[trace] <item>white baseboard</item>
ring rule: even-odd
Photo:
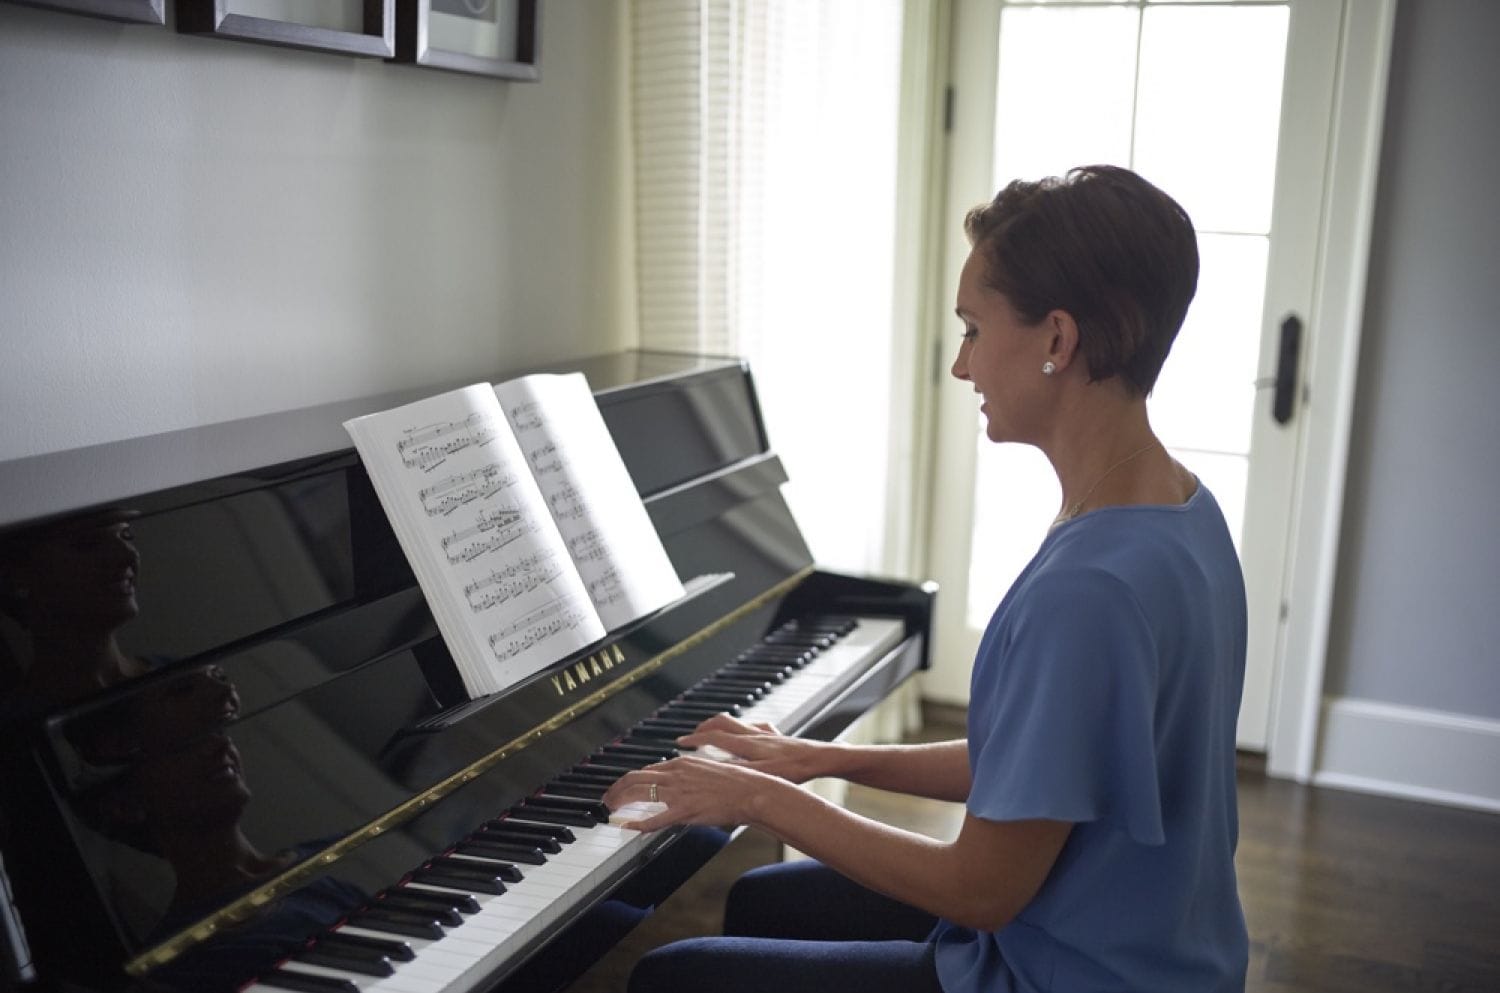
[[[1352,698],[1324,698],[1318,761],[1311,781],[1316,785],[1343,788],[1428,802],[1500,812],[1500,721]]]

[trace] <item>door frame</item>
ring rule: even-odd
[[[1396,0],[1344,0],[1323,213],[1320,224],[1317,269],[1309,318],[1311,333],[1302,388],[1308,416],[1299,418],[1303,435],[1299,449],[1283,596],[1285,605],[1276,660],[1267,751],[1267,771],[1274,776],[1310,782],[1316,766],[1329,630],[1331,621],[1371,242]]]

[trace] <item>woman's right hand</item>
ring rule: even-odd
[[[727,713],[722,713],[704,720],[694,732],[677,739],[679,746],[696,749],[712,746],[730,754],[735,761],[752,769],[799,784],[818,777],[833,774],[832,759],[836,745],[820,741],[786,736],[768,723],[743,721]]]

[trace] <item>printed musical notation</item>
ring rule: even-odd
[[[581,519],[587,514],[587,508],[577,487],[568,482],[546,497],[553,519],[560,523]]]
[[[489,636],[488,643],[496,658],[503,661],[518,655],[563,631],[574,629],[593,613],[573,598],[560,598],[527,613]]]
[[[543,549],[474,580],[464,586],[464,593],[472,612],[480,613],[549,584],[563,573],[553,550]]]
[[[615,566],[611,565],[606,568],[603,573],[588,582],[587,587],[590,597],[596,608],[621,602],[626,598],[622,579]]]
[[[428,472],[440,465],[451,455],[473,446],[482,447],[490,443],[496,436],[496,430],[481,413],[475,413],[460,421],[445,421],[406,430],[396,444],[396,449],[404,466]]]
[[[480,383],[346,422],[382,504],[429,602],[467,690],[474,695],[496,692],[682,595],[683,591],[583,375],[525,377],[496,385]]]
[[[549,441],[541,445],[528,450],[526,454],[535,475],[539,481],[550,475],[561,473],[565,470],[567,463],[559,452],[555,443]]]
[[[500,508],[492,513],[480,512],[471,526],[457,529],[443,536],[440,542],[449,563],[467,562],[505,547],[512,542],[535,532],[535,524],[525,521],[520,511],[514,508]]]
[[[567,539],[569,554],[576,563],[608,560],[610,552],[603,535],[596,527]]]
[[[544,423],[539,403],[535,401],[529,401],[511,406],[508,411],[508,417],[513,428],[518,432],[540,429]]]
[[[451,475],[419,490],[418,495],[425,513],[430,517],[447,516],[461,507],[476,500],[485,500],[504,489],[514,485],[518,479],[513,472],[505,471],[498,463],[491,463],[477,469]]]

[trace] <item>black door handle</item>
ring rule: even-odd
[[[1272,414],[1277,423],[1284,425],[1291,420],[1297,385],[1297,373],[1302,332],[1302,322],[1296,314],[1290,314],[1281,322],[1278,360],[1275,378]]]

